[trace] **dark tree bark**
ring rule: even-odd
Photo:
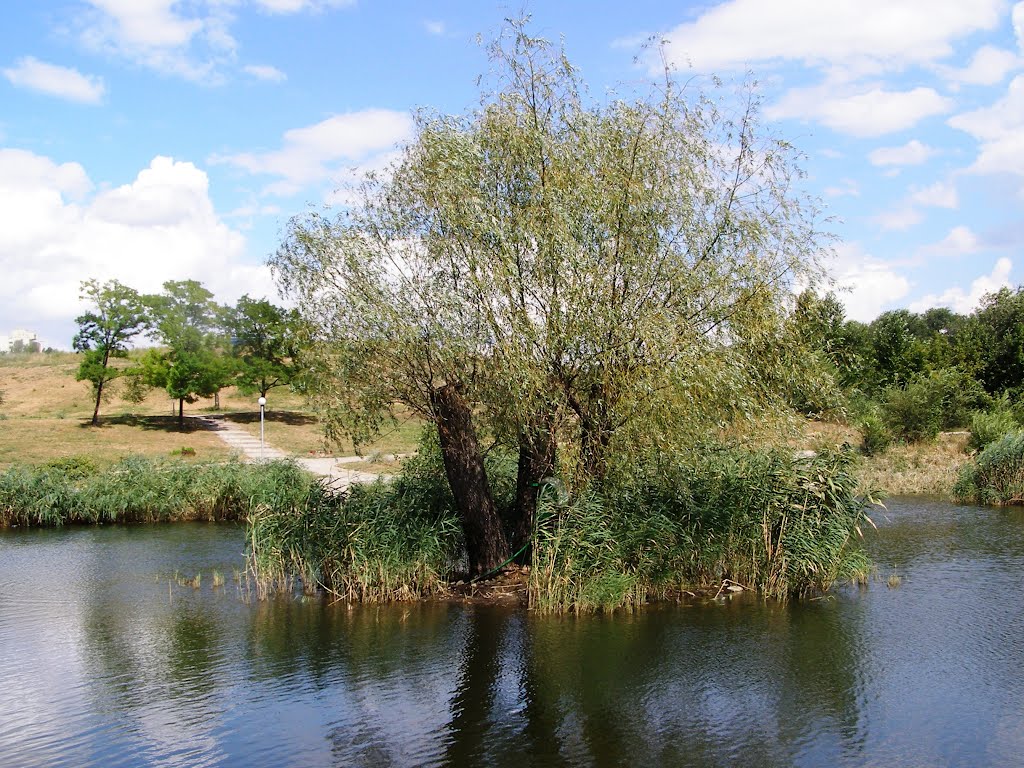
[[[532,534],[541,480],[551,475],[554,469],[556,454],[556,440],[549,422],[520,433],[517,479],[515,502],[509,525],[512,551],[518,551],[530,538]],[[518,559],[522,563],[530,563],[531,552],[527,548]]]
[[[183,408],[184,398],[179,398],[178,403],[178,421],[179,431],[184,431]]]
[[[463,527],[471,576],[482,575],[502,564],[509,556],[508,543],[492,496],[472,418],[472,411],[456,385],[448,384],[431,391],[431,405],[438,428],[440,447],[447,477]]]

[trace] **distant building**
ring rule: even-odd
[[[13,352],[41,352],[41,346],[36,333],[25,329],[15,329],[8,335],[0,335],[0,352],[4,353]]]

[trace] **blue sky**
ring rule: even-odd
[[[0,33],[0,335],[18,327],[37,331],[46,344],[67,348],[75,328],[80,280],[116,278],[143,291],[157,291],[165,279],[200,279],[227,303],[244,294],[276,296],[265,263],[289,217],[310,207],[340,202],[359,169],[384,167],[411,130],[410,111],[420,106],[461,113],[477,102],[476,78],[489,64],[476,36],[493,37],[505,16],[520,14],[522,5],[476,2],[376,2],[357,0],[39,0],[6,5]],[[1024,4],[993,0],[735,0],[720,2],[537,2],[527,4],[535,34],[560,39],[596,95],[621,83],[638,84],[658,74],[641,43],[655,36],[673,63],[702,79],[712,72],[729,80],[752,71],[760,85],[765,120],[806,154],[807,188],[824,202],[839,240],[830,265],[850,317],[867,321],[888,308],[946,306],[967,313],[987,291],[1022,282],[1024,222]]]

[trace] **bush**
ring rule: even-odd
[[[883,453],[893,442],[892,435],[882,419],[876,414],[870,414],[862,419],[860,426],[862,437],[861,448],[865,455],[871,456]]]
[[[1020,427],[1011,410],[1001,408],[990,413],[982,412],[975,412],[971,420],[970,433],[968,448],[972,451],[980,451],[990,444]]]
[[[934,439],[941,430],[965,426],[970,418],[971,411],[980,408],[987,408],[990,404],[990,399],[977,381],[953,368],[916,376],[903,388],[892,387],[886,390],[883,402],[883,412],[886,425],[894,437],[914,442]]]
[[[954,497],[961,502],[1006,505],[1024,503],[1024,432],[1017,431],[1005,435],[986,446],[973,461],[963,466],[954,489]]]

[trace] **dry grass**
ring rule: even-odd
[[[961,465],[969,458],[966,449],[968,434],[960,432],[941,433],[935,441],[910,444],[895,444],[885,451],[875,456],[862,456],[855,467],[861,489],[885,496],[908,495],[929,495],[949,498]],[[838,447],[846,444],[857,447],[861,441],[861,435],[855,427],[833,423],[809,421],[804,425],[801,438],[796,441],[787,441],[787,445],[798,450],[819,450]]]
[[[0,409],[0,466],[19,461],[38,463],[70,455],[87,454],[100,461],[113,461],[126,454],[166,455],[187,446],[195,449],[200,460],[229,456],[229,450],[214,434],[202,431],[179,432],[173,415],[175,404],[161,391],[152,391],[141,405],[121,400],[118,381],[100,410],[101,426],[95,429],[89,424],[94,403],[89,383],[74,381],[80,358],[73,353],[25,355],[0,355],[0,392],[4,392],[4,402]],[[270,392],[265,426],[267,443],[294,455],[350,455],[355,452],[350,444],[329,448],[324,445],[320,424],[305,407],[302,396],[281,387]],[[186,416],[221,412],[254,435],[259,435],[259,413],[255,396],[243,395],[233,387],[222,390],[218,409],[210,398],[185,407]],[[369,459],[377,454],[406,453],[415,449],[422,422],[404,413],[398,425],[362,451]]]
[[[910,444],[896,444],[881,454],[863,458],[858,472],[862,487],[875,490],[886,496],[897,495],[931,495],[949,498],[961,465],[969,458],[966,447],[968,437],[966,433],[941,433],[935,441]]]

